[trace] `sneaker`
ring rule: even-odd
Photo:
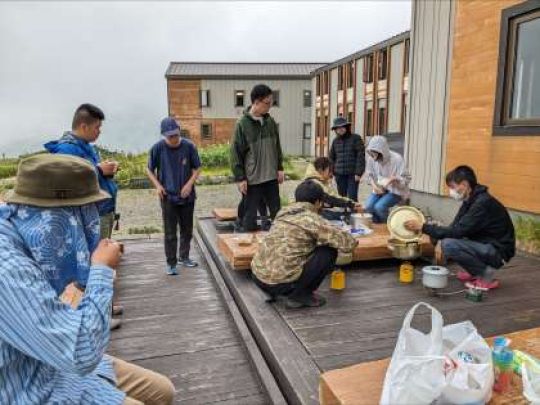
[[[181,259],[178,263],[186,267],[191,268],[197,267],[199,264],[195,261],[194,261],[189,258],[185,258],[187,259]]]
[[[320,307],[326,304],[326,300],[324,297],[314,294],[310,296],[306,297],[287,297],[285,304],[286,307],[290,309],[297,309],[305,307]]]
[[[456,274],[456,277],[459,281],[464,282],[472,281],[476,278],[469,273],[465,271],[461,270]]]
[[[167,265],[166,270],[167,275],[178,275],[178,274],[177,270],[176,265]]]
[[[123,314],[124,309],[122,305],[113,305],[112,310],[112,315],[114,316],[118,316]]]
[[[468,288],[475,288],[481,290],[486,291],[498,288],[500,286],[500,282],[497,278],[491,281],[487,281],[482,279],[476,279],[476,280],[468,282],[464,285]]]

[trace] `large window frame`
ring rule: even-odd
[[[245,90],[235,90],[234,93],[234,103],[235,107],[244,107],[245,105]],[[241,99],[241,104],[240,102]]]
[[[211,140],[213,137],[213,128],[212,123],[208,123],[204,122],[206,123],[201,123],[201,139],[204,140]]]
[[[540,18],[540,9],[538,0],[531,0],[503,10],[501,16],[498,70],[493,123],[493,135],[540,135],[540,118],[536,119],[516,119],[510,117],[510,110],[512,102],[514,69],[517,46],[517,31],[519,24],[533,19]]]

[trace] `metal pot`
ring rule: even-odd
[[[356,214],[351,214],[351,222],[350,224],[352,229],[360,229],[364,227],[367,228],[371,228],[373,223],[372,219],[372,215],[368,213],[354,213]]]
[[[449,271],[447,268],[440,266],[427,266],[422,269],[423,276],[422,281],[424,286],[429,288],[438,289],[445,288],[448,283],[448,279]]]
[[[388,242],[388,248],[392,253],[395,258],[403,260],[410,260],[418,258],[422,253],[422,248],[419,242],[415,241],[407,242],[396,239],[389,239]]]

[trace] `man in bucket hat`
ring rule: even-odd
[[[63,155],[42,154],[27,158],[20,163],[15,189],[6,195],[4,204],[0,204],[0,343],[0,403],[19,404],[42,403],[171,404],[174,390],[170,381],[161,375],[104,354],[108,344],[114,268],[119,264],[120,246],[109,239],[99,240],[99,216],[96,203],[110,197],[99,186],[94,167],[84,159]],[[84,295],[76,310],[60,301],[59,295],[72,281],[86,286]]]
[[[365,169],[365,147],[362,138],[357,134],[351,133],[351,123],[341,116],[334,119],[332,129],[336,132],[336,137],[332,143],[329,156],[333,165],[333,170],[339,194],[354,201],[358,201],[358,186]]]

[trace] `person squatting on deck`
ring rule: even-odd
[[[451,198],[462,202],[461,206],[452,223],[448,226],[440,226],[432,224],[421,224],[416,221],[409,221],[404,224],[409,229],[415,231],[421,231],[440,243],[443,259],[451,259],[460,265],[465,271],[459,271],[457,277],[469,287],[473,286],[484,290],[498,288],[499,280],[495,279],[496,269],[499,269],[515,255],[515,234],[513,224],[508,211],[499,201],[489,194],[487,187],[479,184],[473,169],[467,166],[458,166],[447,174],[446,181]]]
[[[355,201],[345,196],[340,196],[336,191],[332,183],[333,175],[332,164],[329,158],[325,157],[319,157],[314,162],[309,164],[306,170],[304,181],[312,181],[322,187],[325,194],[324,203],[324,207],[321,212],[321,214],[325,219],[332,220],[340,220],[344,213],[343,210],[339,211],[333,211],[325,208],[338,208],[347,209],[351,212],[362,208],[361,204],[356,203]]]
[[[311,181],[300,183],[295,192],[296,202],[280,210],[270,230],[261,243],[252,261],[252,269],[255,283],[273,298],[277,296],[287,296],[286,305],[290,308],[315,307],[324,305],[325,299],[314,292],[333,269],[339,254],[350,255],[358,242],[346,231],[336,228],[319,215],[323,203],[324,193],[322,187]]]
[[[251,104],[237,122],[231,144],[230,154],[231,160],[231,169],[240,191],[245,197],[245,202],[243,216],[243,231],[253,231],[257,229],[257,212],[261,205],[261,199],[270,211],[270,218],[274,219],[281,206],[279,192],[279,184],[283,183],[285,177],[283,165],[283,156],[277,124],[268,112],[273,104],[272,90],[264,84],[258,84],[251,90]]]
[[[23,160],[19,167],[16,186],[5,198],[6,203],[0,205],[0,321],[0,403],[21,405],[38,404],[94,403],[107,404],[172,404],[175,389],[167,377],[104,354],[110,337],[109,326],[112,302],[114,270],[120,259],[120,246],[109,239],[100,240],[97,203],[111,197],[100,189],[94,167],[85,160],[73,156],[41,154]],[[84,295],[76,310],[58,298],[67,285],[73,282],[86,286]]]
[[[336,136],[332,143],[329,154],[330,159],[333,165],[333,171],[336,179],[339,195],[346,197],[354,201],[358,201],[358,193],[359,183],[365,171],[365,148],[364,143],[360,135],[351,132],[351,123],[341,116],[334,119],[332,128],[335,132]]]
[[[163,139],[153,145],[150,151],[147,170],[147,174],[157,191],[160,199],[165,237],[164,238],[165,252],[167,264],[166,271],[168,275],[177,275],[177,264],[190,268],[197,267],[198,263],[189,258],[190,248],[193,232],[194,209],[196,200],[195,183],[201,171],[201,164],[197,148],[190,140],[180,137],[181,130],[179,125],[173,118],[169,117],[161,120],[161,132]],[[178,243],[177,229],[180,228],[179,261],[177,255]]]
[[[368,197],[364,205],[364,211],[373,214],[373,222],[378,223],[382,223],[386,222],[390,208],[409,198],[410,192],[409,188],[410,176],[407,171],[403,157],[398,153],[390,150],[385,136],[376,135],[371,138],[368,145],[367,152],[368,157],[367,161],[366,176],[367,183],[372,185],[372,192]]]

